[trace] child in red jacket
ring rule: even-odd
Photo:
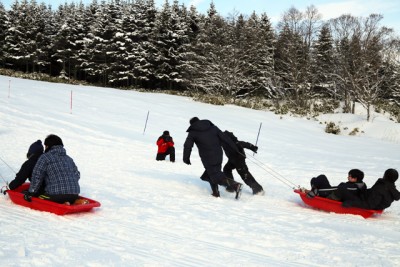
[[[173,139],[169,134],[169,131],[164,131],[162,136],[159,137],[156,143],[158,147],[158,149],[156,159],[157,161],[161,160],[165,160],[166,156],[170,154],[170,160],[171,162],[175,162],[175,151]]]

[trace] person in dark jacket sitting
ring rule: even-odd
[[[183,162],[189,165],[191,164],[190,157],[193,145],[196,144],[202,162],[205,169],[204,173],[201,175],[201,179],[209,182],[212,190],[212,195],[215,197],[220,197],[218,185],[226,186],[231,186],[236,193],[236,198],[240,197],[242,186],[242,184],[226,177],[222,170],[223,154],[221,141],[224,137],[221,130],[208,120],[200,120],[196,117],[193,117],[190,121],[190,125],[187,130],[188,134],[184,144],[183,158]],[[225,140],[225,142],[229,142],[229,140]]]
[[[363,192],[367,189],[367,185],[363,182],[364,174],[361,170],[357,169],[351,169],[348,174],[348,181],[340,183],[338,186],[331,186],[326,176],[322,174],[317,177],[312,178],[310,182],[311,186],[311,191],[309,191],[307,195],[310,197],[316,196],[324,197],[335,200],[340,201],[350,200],[356,198]]]
[[[17,188],[27,181],[27,180],[31,180],[32,173],[37,161],[38,161],[39,157],[43,154],[43,146],[41,140],[37,140],[36,142],[32,143],[28,150],[27,155],[27,160],[22,164],[20,169],[13,180],[9,183],[9,189],[13,190]]]
[[[40,198],[60,203],[68,203],[72,204],[75,200],[79,198],[80,187],[78,182],[80,178],[80,173],[72,158],[67,155],[62,142],[61,138],[51,133],[44,141],[45,148],[45,152],[38,160],[33,170],[30,186],[28,192],[25,193],[24,198],[26,201],[30,201],[32,196],[37,196]],[[39,189],[44,182],[44,193],[40,194]]]
[[[356,199],[349,200],[343,202],[343,206],[348,207],[357,207],[367,209],[378,210],[382,210],[390,207],[393,202],[400,200],[400,192],[396,189],[395,183],[399,177],[397,170],[393,169],[387,169],[384,174],[382,179],[380,177],[372,187],[368,189]]]
[[[156,158],[157,161],[165,160],[166,156],[170,154],[170,160],[171,162],[175,162],[175,151],[173,138],[170,135],[169,131],[164,131],[162,135],[158,138],[156,143],[158,147]]]
[[[229,179],[234,179],[232,172],[234,168],[241,177],[244,182],[252,189],[254,195],[263,195],[264,193],[262,186],[258,183],[250,172],[246,163],[246,156],[244,148],[251,150],[255,153],[257,153],[258,147],[248,142],[240,141],[233,133],[226,130],[223,134],[232,140],[234,144],[234,148],[228,143],[222,141],[222,146],[228,159],[228,161],[223,168],[223,172]],[[233,193],[233,189],[227,186],[226,190]]]

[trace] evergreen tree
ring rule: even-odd
[[[5,9],[3,4],[0,1],[0,67],[4,67],[5,65],[5,52],[4,54],[5,46],[5,42],[7,31],[8,27],[9,29],[8,14]]]
[[[318,39],[314,44],[312,52],[312,74],[313,83],[314,87],[324,95],[334,95],[335,87],[332,81],[332,76],[335,71],[334,52],[333,41],[329,26],[326,23],[321,29]]]

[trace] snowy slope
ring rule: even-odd
[[[389,168],[400,168],[400,126],[375,113],[373,122],[366,123],[363,112],[356,115],[331,114],[320,117],[320,121],[339,121],[350,128],[359,127],[365,132],[358,136],[334,135],[324,133],[325,125],[315,121],[287,116],[280,117],[270,112],[257,111],[233,106],[215,106],[196,102],[184,97],[100,88],[47,83],[0,76],[0,175],[9,182],[23,162],[29,145],[38,139],[43,140],[50,132],[59,135],[63,140],[67,152],[75,161],[81,173],[81,194],[100,201],[103,206],[90,213],[62,216],[32,210],[13,204],[7,196],[0,196],[0,266],[260,266],[400,266],[400,203],[396,202],[380,216],[366,220],[359,216],[332,214],[305,208],[298,195],[293,193],[292,185],[309,186],[310,177],[325,173],[334,185],[346,180],[349,168],[361,168],[366,174],[365,181],[369,187]],[[240,200],[236,201],[233,195],[221,189],[222,198],[216,199],[210,196],[209,185],[199,179],[203,169],[195,147],[193,150],[190,167],[182,162],[182,151],[189,119],[194,116],[209,119],[223,130],[232,130],[240,139],[255,143],[260,122],[262,126],[258,142],[259,152],[254,157],[248,152],[248,165],[253,174],[266,191],[266,196],[253,196],[249,187],[245,186]],[[168,129],[176,142],[177,163],[155,161],[157,137]],[[149,116],[145,133],[144,129],[148,111]]]

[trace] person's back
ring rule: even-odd
[[[79,172],[73,160],[66,154],[66,150],[60,145],[56,145],[58,146],[53,146],[50,150],[43,154],[41,158],[39,159],[33,172],[33,176],[46,175],[45,180],[46,183],[45,190],[46,193],[51,195],[66,194],[79,194],[80,190],[78,181],[80,177]],[[45,170],[45,173],[42,171]]]
[[[190,158],[193,145],[196,144],[203,165],[205,169],[204,173],[199,177],[203,180],[209,182],[213,192],[212,194],[215,198],[220,196],[218,185],[228,186],[232,186],[232,187],[236,193],[236,198],[238,199],[241,192],[242,184],[238,183],[230,178],[227,178],[221,170],[222,167],[223,155],[221,140],[222,131],[209,120],[200,120],[196,117],[193,117],[190,121],[190,125],[187,130],[188,134],[184,144],[183,161],[186,164],[191,165]]]
[[[221,130],[213,124],[208,120],[198,120],[189,126],[187,130],[188,136],[184,144],[184,158],[190,155],[194,142],[198,148],[199,154],[203,163],[207,165],[210,164],[214,165],[217,164],[222,164],[223,154],[219,137]]]
[[[30,201],[30,196],[36,196],[41,195],[39,197],[60,203],[68,202],[72,203],[79,197],[80,189],[79,182],[80,174],[73,160],[66,153],[61,138],[55,135],[48,135],[45,140],[45,152],[39,159],[33,171],[29,190],[25,196],[25,200]],[[44,193],[39,192],[39,188],[42,183],[44,183]]]

